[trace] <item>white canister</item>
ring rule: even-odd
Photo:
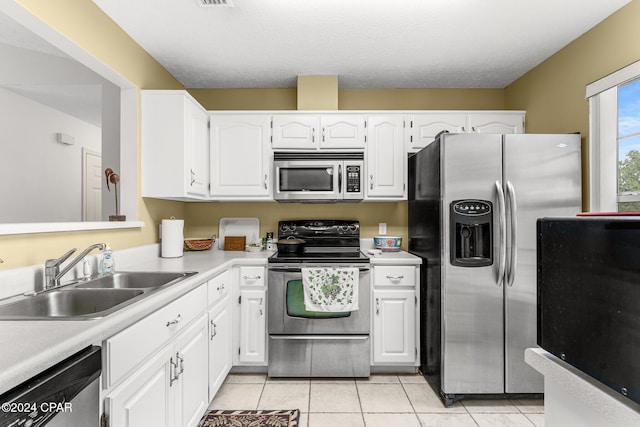
[[[183,232],[184,228],[184,220],[176,219],[163,219],[161,225],[161,257],[166,258],[175,258],[183,256],[183,248],[184,236]]]

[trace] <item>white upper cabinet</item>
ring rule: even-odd
[[[274,149],[304,149],[313,150],[318,147],[319,127],[319,116],[313,115],[291,114],[287,115],[273,115],[273,138],[272,145]]]
[[[204,199],[208,193],[209,178],[208,167],[208,149],[209,145],[208,126],[208,114],[186,91],[142,91],[142,130],[142,196],[180,200],[197,199]]]
[[[469,115],[469,126],[470,132],[475,133],[513,134],[524,133],[524,114],[510,114],[506,112],[500,113],[475,113]]]
[[[352,115],[343,114],[339,115],[320,115],[321,131],[320,148],[351,149],[364,149],[365,145],[365,117],[362,115]]]
[[[406,170],[407,158],[403,138],[403,115],[378,115],[367,117],[367,147],[365,159],[366,179],[365,199],[378,200],[400,200],[406,197]]]
[[[269,144],[270,126],[268,115],[214,115],[210,115],[210,181],[211,185],[210,192],[211,199],[231,199],[235,198],[248,199],[266,199],[270,197],[271,193],[270,167],[272,154]]]
[[[306,150],[329,149],[365,149],[365,116],[360,114],[274,114],[272,123],[273,140],[272,145],[275,150]]]
[[[423,148],[434,140],[438,133],[445,131],[452,133],[492,133],[501,134],[524,133],[524,111],[498,111],[482,112],[456,111],[444,112],[437,111],[411,114],[406,116],[405,137],[408,152],[416,152]]]

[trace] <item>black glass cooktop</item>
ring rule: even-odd
[[[284,254],[276,253],[267,259],[269,263],[305,262],[315,262],[319,263],[326,262],[369,262],[369,258],[358,251],[336,252],[307,252],[303,254]]]

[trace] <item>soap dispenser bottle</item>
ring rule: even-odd
[[[115,269],[115,265],[111,248],[107,244],[102,252],[100,267],[100,274],[113,274]]]

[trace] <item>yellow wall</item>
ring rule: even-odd
[[[527,132],[580,132],[586,136],[588,132],[588,110],[584,95],[585,85],[640,58],[640,25],[640,2],[636,0],[505,89],[339,89],[339,110],[448,109],[504,109],[527,110]],[[83,247],[98,241],[108,241],[116,249],[157,242],[157,225],[162,218],[173,216],[186,218],[186,235],[196,237],[217,233],[217,225],[220,218],[234,216],[261,218],[261,234],[276,230],[277,220],[304,218],[355,218],[361,221],[364,237],[377,235],[377,222],[388,222],[389,233],[406,237],[406,202],[390,203],[362,203],[355,205],[285,205],[274,203],[183,203],[138,198],[139,218],[147,223],[143,229],[106,231],[55,233],[11,236],[0,236],[0,258],[5,259],[2,269],[43,263],[46,258],[61,254],[71,247]],[[181,85],[174,78],[96,7],[92,0],[18,0],[18,2],[142,89],[182,89]],[[267,89],[189,89],[190,93],[209,110],[296,110],[296,88]]]
[[[583,137],[583,209],[588,210],[588,156],[589,110],[588,102],[585,98],[586,85],[603,77],[640,59],[640,1],[635,0],[601,23],[509,86],[505,90],[505,108],[527,110],[526,125],[528,133],[553,133],[580,132]]]

